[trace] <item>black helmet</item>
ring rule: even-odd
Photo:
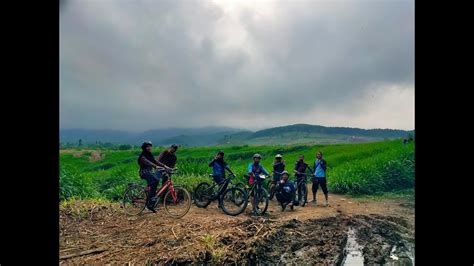
[[[253,157],[253,159],[258,158],[260,158],[261,160],[262,156],[261,155],[257,153],[258,154],[254,154]]]
[[[281,176],[285,175],[285,173],[288,177],[289,176],[289,172],[285,170],[286,171],[281,172]]]
[[[141,146],[142,150],[143,150],[148,146],[152,146],[152,142],[150,141],[145,141]]]
[[[221,151],[218,151],[217,155],[221,155],[224,156],[224,151],[220,150]]]

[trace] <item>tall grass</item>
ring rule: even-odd
[[[399,140],[359,144],[311,145],[287,146],[243,146],[221,147],[183,147],[178,150],[178,173],[172,177],[175,184],[184,186],[190,191],[200,182],[213,180],[208,176],[212,169],[207,165],[218,150],[224,150],[226,155],[225,159],[241,182],[254,153],[259,153],[263,156],[262,164],[268,171],[272,170],[273,156],[278,153],[282,154],[287,164],[286,169],[292,174],[295,161],[300,153],[305,155],[306,160],[311,166],[316,152],[321,150],[328,164],[327,177],[330,192],[373,195],[384,192],[410,188],[414,187],[414,144],[403,145]],[[76,156],[72,154],[60,154],[60,198],[64,200],[72,197],[87,198],[101,198],[111,200],[119,200],[127,184],[132,182],[146,184],[138,175],[138,166],[136,160],[140,151],[135,149],[122,151],[102,150],[106,155],[102,160],[90,161],[88,155]],[[157,154],[162,150],[157,150],[153,152]]]

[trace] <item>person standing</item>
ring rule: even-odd
[[[326,174],[327,164],[325,160],[323,159],[323,155],[321,151],[318,151],[316,155],[316,159],[314,163],[314,167],[315,171],[314,173],[312,189],[313,197],[313,204],[316,205],[316,195],[318,187],[319,185],[323,191],[325,198],[325,202],[324,206],[328,206],[328,191],[327,187]]]
[[[224,160],[224,153],[223,151],[219,151],[216,155],[214,159],[210,162],[208,166],[213,168],[213,174],[212,176],[216,184],[221,184],[225,179],[225,170],[226,170],[232,175],[234,175],[227,163]]]
[[[273,178],[269,187],[270,195],[269,194],[269,198],[271,201],[274,195],[274,189],[277,183],[280,181],[281,177],[283,171],[285,171],[285,162],[282,158],[282,154],[278,154],[275,156],[275,160],[273,164]]]
[[[309,166],[308,164],[304,162],[304,156],[302,153],[300,156],[299,154],[299,159],[295,164],[295,173],[297,184],[296,182],[297,189],[298,201],[302,206],[307,200],[307,194],[303,200],[302,186],[301,188],[300,184],[303,180],[305,178],[305,174],[308,169],[312,174],[313,170]]]
[[[253,163],[248,164],[248,176],[253,178],[253,182],[257,182],[257,195],[261,195],[263,193],[262,188],[262,180],[258,177],[262,174],[266,175],[267,176],[269,175],[268,171],[260,164],[262,157],[260,154],[255,154],[253,157]],[[258,203],[260,199],[258,197],[254,196],[254,200],[252,204],[253,206],[253,210],[252,212],[255,216],[258,212]],[[250,178],[249,181],[250,183]]]

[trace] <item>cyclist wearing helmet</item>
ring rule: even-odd
[[[266,175],[270,175],[267,171],[260,163],[261,158],[262,158],[260,154],[254,154],[253,158],[254,162],[248,165],[249,183],[251,179],[253,176],[253,182],[257,182],[258,186],[257,187],[257,193],[260,194],[262,193],[261,187],[261,183],[262,181],[259,177],[262,173]],[[258,210],[258,197],[254,197],[253,208],[252,214],[256,214],[258,213],[257,208]]]
[[[260,163],[261,158],[262,158],[260,154],[255,154],[253,157],[254,162],[249,164],[248,167],[248,173],[253,175],[254,177],[259,175],[263,173],[266,175],[270,175],[269,174],[267,171]]]
[[[159,166],[166,168],[174,168],[176,164],[177,158],[175,154],[178,148],[178,146],[174,144],[167,149],[160,153],[156,160],[157,161]],[[162,181],[162,186],[168,180],[167,176],[165,176]],[[158,171],[157,174],[160,178],[162,175],[163,171]]]
[[[286,161],[282,160],[282,155],[278,154],[275,156],[275,160],[273,164],[273,177],[272,184],[277,184],[280,180],[281,174],[285,169],[285,162]]]
[[[307,170],[308,170],[312,173],[313,171],[310,166],[306,163],[304,161],[304,155],[303,154],[299,155],[299,160],[295,162],[295,167],[296,175],[295,173],[297,184],[302,181],[302,180],[305,176],[304,175]],[[302,198],[302,193],[301,186],[298,186],[298,192],[297,190],[298,196],[298,200],[301,201],[300,199]]]
[[[160,177],[154,173],[153,169],[159,167],[159,162],[156,161],[151,152],[152,148],[152,144],[150,141],[146,141],[141,145],[142,152],[139,156],[137,161],[140,167],[139,174],[141,178],[146,180],[150,190],[147,204],[147,208],[153,212],[156,212],[154,208],[156,201],[155,194],[156,196],[156,191]]]
[[[219,151],[216,155],[214,159],[209,163],[209,167],[213,167],[213,178],[215,183],[219,184],[223,182],[225,178],[225,170],[229,171],[233,176],[234,174],[231,170],[228,165],[224,160],[224,153],[223,151]]]
[[[276,197],[281,206],[283,211],[285,210],[286,206],[290,206],[290,209],[293,210],[294,203],[295,204],[297,204],[295,200],[295,190],[296,192],[295,184],[291,181],[289,179],[289,174],[287,171],[283,171],[281,176],[281,180],[278,183],[276,187]]]

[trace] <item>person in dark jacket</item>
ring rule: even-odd
[[[293,205],[297,204],[295,198],[296,191],[295,184],[291,181],[289,181],[289,174],[287,171],[283,171],[281,176],[281,180],[278,183],[276,187],[276,197],[282,208],[283,212],[287,206],[290,206],[290,209],[293,210]]]
[[[324,206],[328,206],[328,192],[326,178],[326,172],[327,166],[326,162],[322,157],[323,155],[321,151],[318,151],[316,155],[317,158],[314,163],[314,169],[315,169],[314,173],[312,189],[313,197],[313,204],[316,205],[316,196],[317,190],[319,185],[323,191],[325,198],[325,202]]]
[[[214,159],[209,163],[209,167],[213,167],[213,175],[212,175],[214,180],[217,184],[221,184],[225,179],[225,171],[227,170],[230,174],[234,175],[234,174],[231,170],[228,165],[224,160],[224,153],[223,151],[219,151],[216,155]]]
[[[177,158],[175,154],[178,148],[178,146],[174,144],[167,149],[160,153],[156,160],[157,161],[159,166],[166,168],[174,168],[176,164]],[[167,175],[163,176],[163,169],[159,171],[157,171],[157,175],[161,178],[162,176],[162,185],[164,185],[168,179]]]
[[[278,154],[275,156],[275,160],[273,164],[273,177],[272,184],[276,185],[280,180],[282,171],[285,171],[285,162],[282,158],[282,154]]]
[[[298,161],[296,161],[295,165],[295,169],[294,169],[296,173],[295,174],[297,183],[296,185],[298,186],[297,191],[298,195],[298,201],[303,204],[302,199],[302,193],[301,186],[299,186],[297,184],[299,184],[305,176],[304,174],[305,174],[308,169],[312,174],[313,170],[309,166],[308,164],[304,162],[304,156],[305,155],[301,154]]]
[[[273,200],[272,199],[274,195],[274,192],[273,192],[276,185],[280,180],[281,178],[281,174],[284,170],[285,172],[285,162],[282,158],[282,156],[281,154],[277,154],[275,157],[275,159],[273,165],[273,178],[270,184],[269,185],[269,190],[270,194],[269,196],[269,200]]]
[[[142,152],[139,156],[137,161],[140,167],[139,171],[139,175],[141,178],[146,180],[148,185],[150,189],[148,196],[147,208],[153,212],[156,212],[154,208],[156,201],[156,192],[159,180],[159,176],[157,176],[154,170],[159,167],[159,163],[155,159],[151,152],[152,148],[152,144],[150,141],[146,141],[141,145]]]

